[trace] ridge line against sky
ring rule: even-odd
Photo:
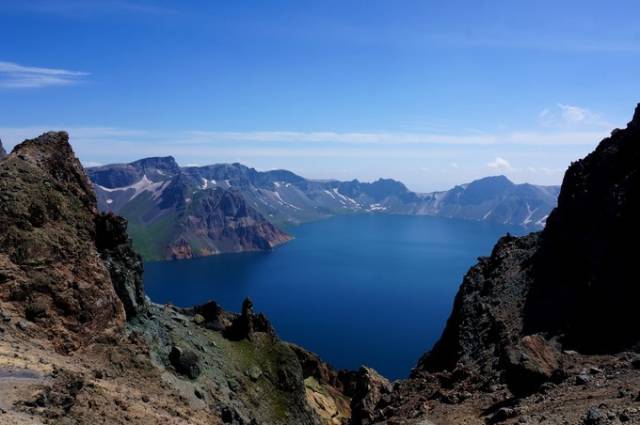
[[[569,162],[585,155],[614,128],[624,126],[640,92],[640,31],[635,20],[640,4],[627,0],[554,2],[545,0],[530,4],[498,0],[486,3],[457,0],[446,2],[407,0],[397,4],[384,1],[287,1],[232,3],[227,2],[120,0],[33,0],[29,2],[0,2],[0,37],[11,42],[0,48],[0,137],[7,147],[48,130],[68,130],[77,154],[85,164],[128,162],[142,157],[172,155],[182,164],[238,162],[260,169],[288,169],[307,177],[371,180],[384,176],[399,179],[416,191],[438,190],[491,174],[503,173],[515,181],[558,185]]]

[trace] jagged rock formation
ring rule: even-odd
[[[254,313],[248,300],[240,314],[226,312],[213,302],[187,309],[152,304],[144,298],[141,257],[134,252],[126,232],[127,221],[111,214],[99,214],[91,185],[68,143],[67,133],[48,133],[18,145],[0,164],[0,422],[12,424],[70,423],[199,424],[333,424],[335,418],[308,400],[302,366],[295,351],[278,339],[265,316]],[[328,384],[319,385],[326,402],[348,403],[348,398]]]
[[[5,150],[2,144],[2,142],[0,139],[0,160],[6,157],[7,155]]]
[[[400,384],[391,396],[392,402],[375,406],[379,412],[374,421],[396,423],[418,423],[411,418],[431,418],[437,423],[554,423],[640,423],[640,410],[628,408],[639,399],[625,390],[639,388],[640,376],[636,367],[640,343],[635,304],[640,291],[635,274],[635,251],[631,248],[640,235],[640,114],[640,104],[626,129],[613,131],[610,137],[602,141],[593,153],[569,166],[562,186],[557,207],[551,214],[544,231],[518,238],[506,236],[497,243],[490,257],[481,259],[467,274],[456,297],[452,313],[441,338],[419,362],[410,379]],[[576,386],[580,387],[580,396],[576,395]]]

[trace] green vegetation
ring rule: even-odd
[[[171,241],[174,230],[173,227],[176,221],[176,212],[168,212],[156,218],[151,223],[146,223],[144,219],[144,213],[148,213],[149,194],[142,194],[126,206],[120,213],[122,215],[128,218],[129,223],[128,228],[128,232],[133,241],[134,248],[142,255],[145,260],[163,260],[165,257],[165,248]]]

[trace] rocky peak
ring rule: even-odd
[[[44,333],[49,336],[59,351],[71,351],[92,340],[117,334],[124,324],[125,311],[115,292],[109,272],[99,254],[96,244],[96,201],[91,186],[69,144],[67,132],[51,132],[19,144],[7,158],[0,162],[0,196],[2,203],[0,210],[0,274],[4,283],[0,285],[0,298],[1,308],[27,320],[31,324],[23,327],[34,334]]]
[[[47,132],[37,138],[25,141],[15,147],[10,155],[15,156],[48,174],[55,182],[81,200],[83,204],[94,212],[97,210],[95,195],[91,184],[85,173],[80,161],[76,158],[69,142],[69,134],[61,130],[61,132]]]
[[[143,171],[143,173],[148,172],[157,172],[158,170],[163,173],[170,175],[175,175],[180,173],[180,168],[173,156],[168,156],[164,157],[152,157],[139,160],[132,163],[133,166]]]

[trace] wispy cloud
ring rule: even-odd
[[[60,69],[26,66],[11,62],[0,61],[0,88],[11,88],[15,89],[34,88],[40,88],[54,86],[66,86],[80,83],[90,74],[86,72],[73,71]]]
[[[604,119],[601,115],[587,108],[568,104],[559,103],[551,108],[546,108],[541,111],[538,116],[540,125],[547,128],[559,127],[570,128],[584,128],[588,127],[595,128],[614,128],[613,124]]]
[[[514,146],[529,147],[544,146],[556,147],[563,146],[580,146],[591,147],[607,135],[607,131],[555,131],[539,132],[531,131],[496,133],[445,134],[388,132],[364,132],[360,133],[273,131],[220,132],[216,131],[166,131],[133,129],[109,127],[81,127],[52,125],[50,126],[0,128],[0,137],[9,143],[16,143],[50,130],[61,129],[67,130],[75,141],[86,144],[127,144],[138,150],[147,146],[161,150],[171,146],[177,149],[188,149],[223,148],[229,150],[238,149],[268,149],[279,154],[289,151],[295,154],[305,149],[333,151],[337,155],[350,149],[355,153],[370,150],[381,150],[386,152],[395,149],[415,150],[430,146],[442,148],[487,147]]]
[[[366,145],[488,145],[510,144],[531,145],[592,145],[607,134],[603,131],[530,131],[495,133],[474,133],[452,134],[389,132],[307,132],[273,131],[224,132],[214,131],[191,131],[183,134],[190,143],[222,143],[226,142],[267,143],[320,143]]]

